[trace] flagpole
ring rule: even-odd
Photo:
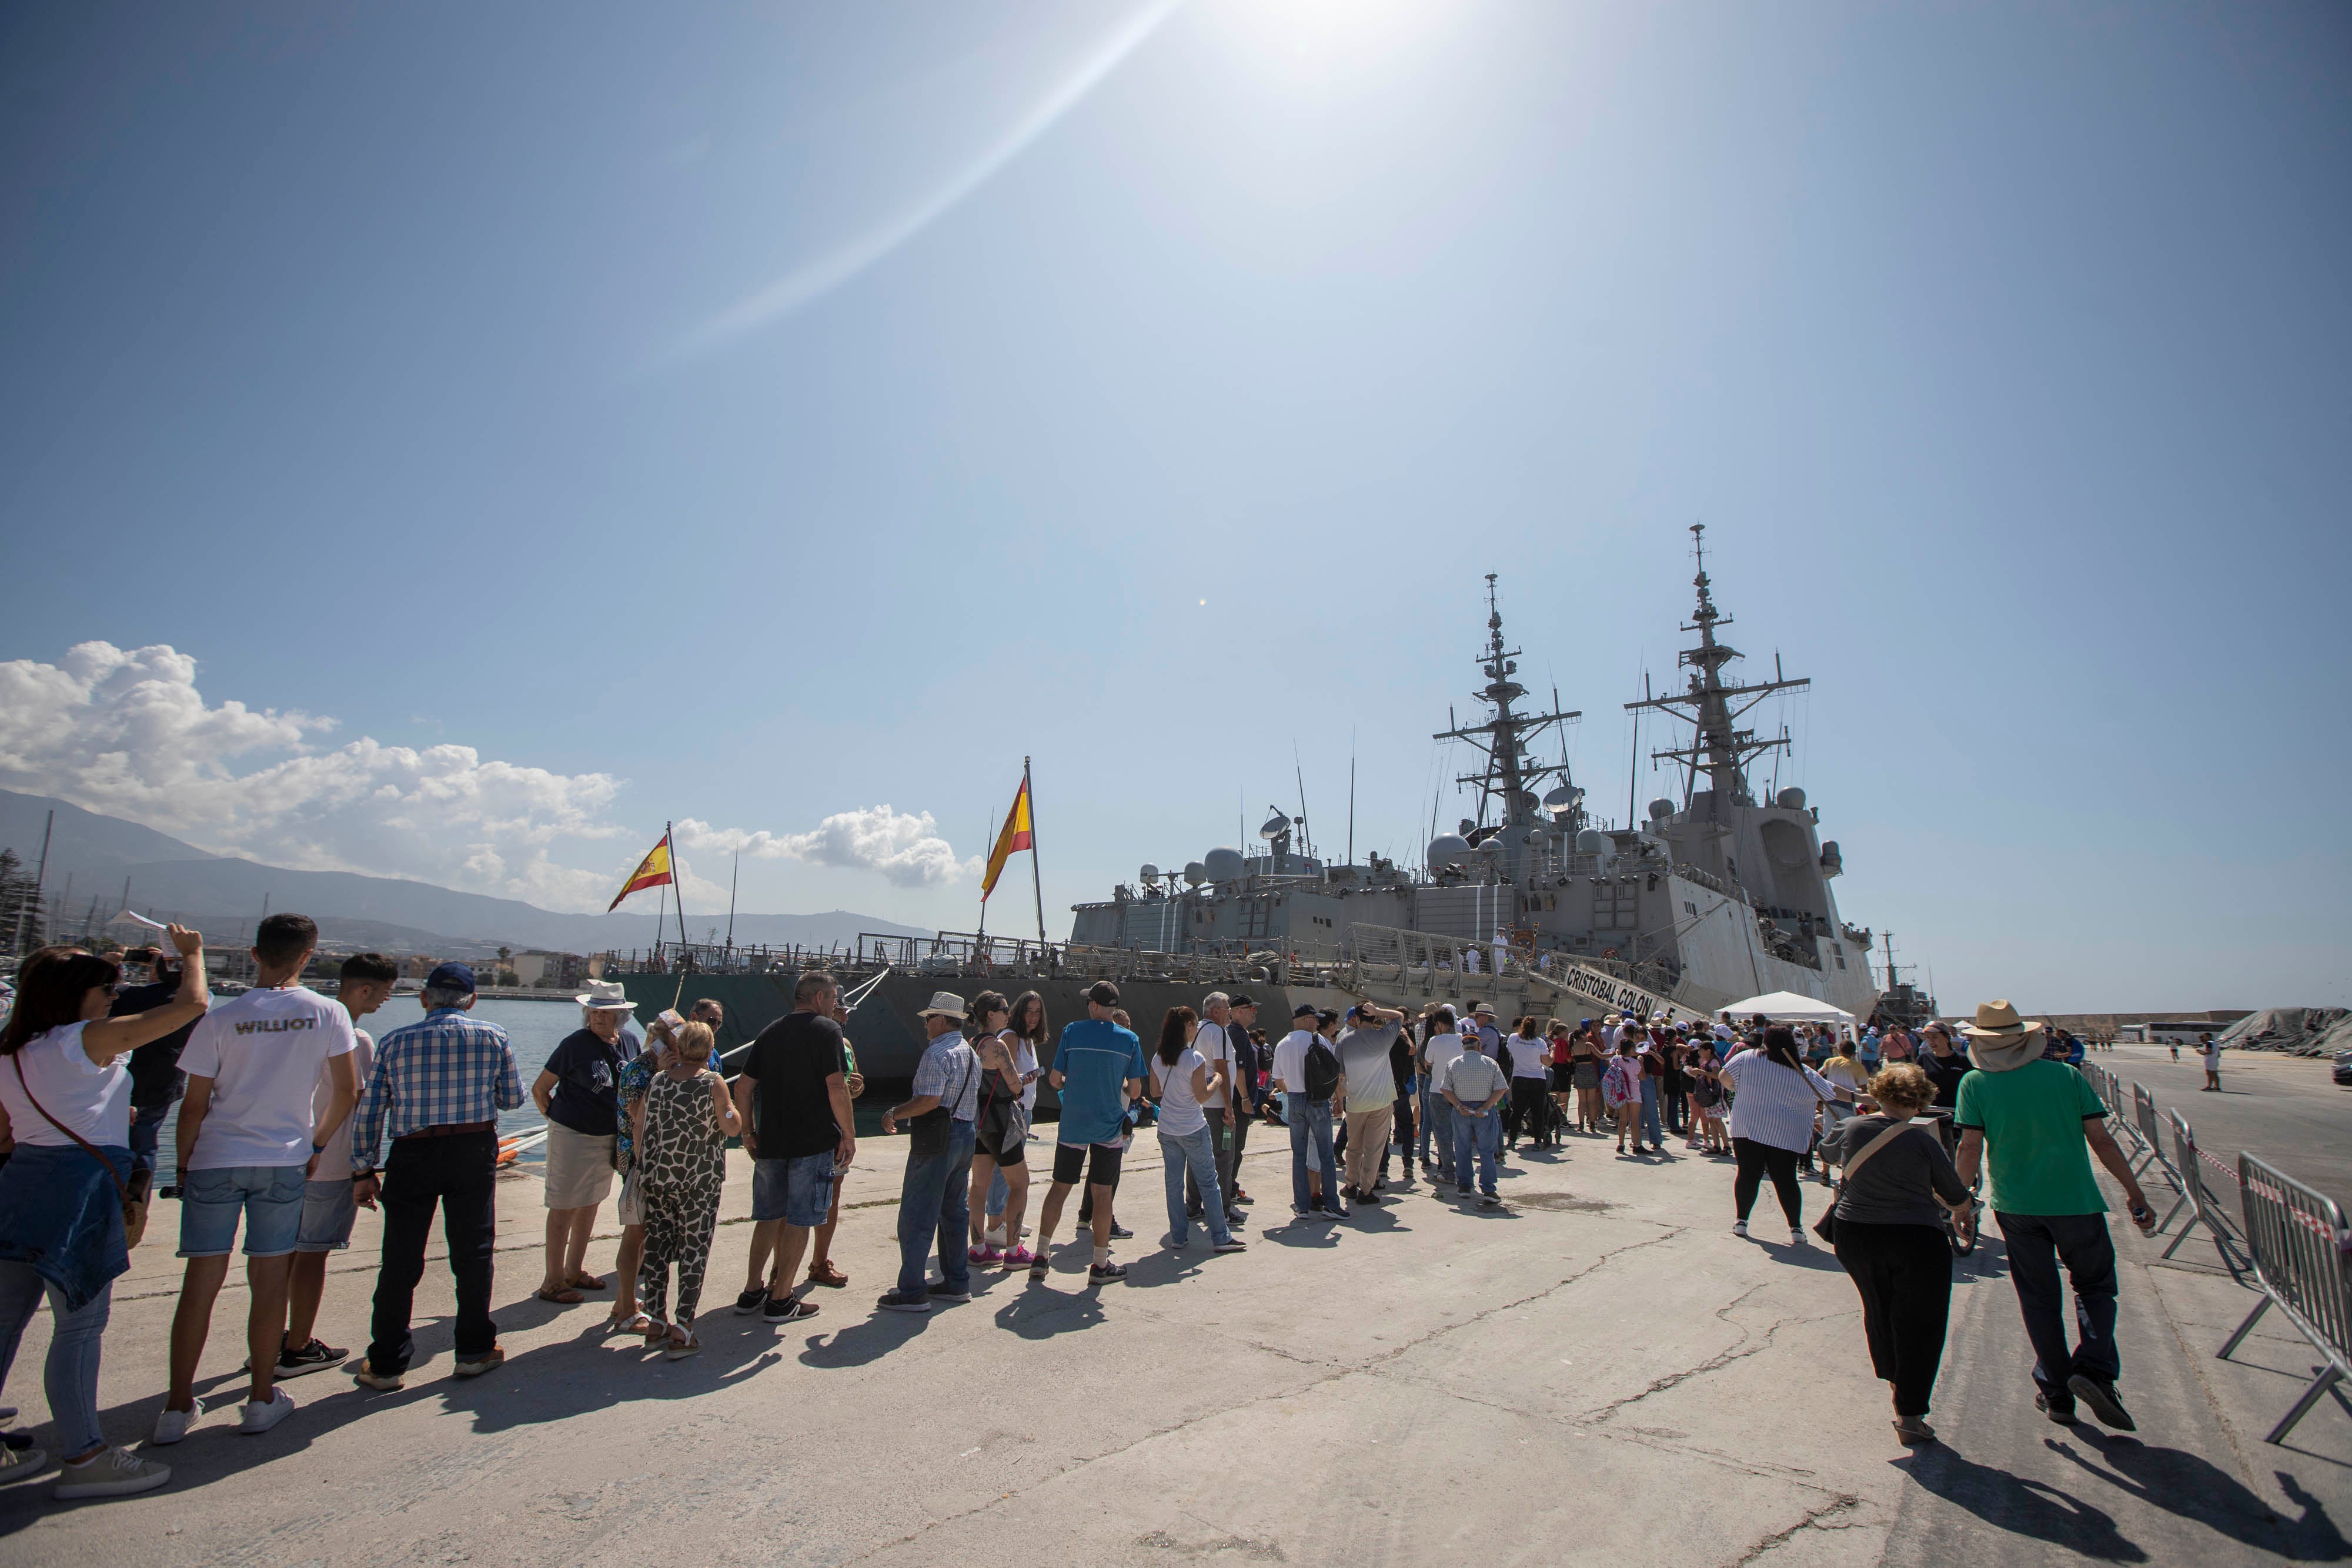
[[[1024,756],[1024,792],[1026,798],[1031,824],[1030,835],[1033,867],[1033,889],[1035,893],[1038,925],[1038,938],[1041,950],[1046,946],[1046,941],[1042,898],[1042,880],[1038,866],[1035,823],[1036,816],[1030,758]]]

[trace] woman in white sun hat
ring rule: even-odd
[[[583,1291],[603,1291],[607,1281],[584,1270],[584,1255],[596,1213],[611,1192],[615,1173],[620,1071],[639,1053],[639,1040],[626,1027],[635,1009],[619,982],[593,981],[576,999],[583,1010],[583,1026],[559,1043],[531,1088],[532,1099],[547,1121],[545,1150],[546,1268],[537,1298],[555,1304],[574,1304],[583,1300]]]

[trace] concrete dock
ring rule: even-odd
[[[1156,1138],[1141,1139],[1120,1192],[1128,1281],[1089,1289],[1076,1251],[1045,1285],[983,1270],[974,1301],[911,1318],[873,1310],[897,1269],[893,1229],[903,1138],[862,1143],[835,1253],[851,1285],[817,1293],[823,1315],[784,1332],[729,1312],[741,1280],[750,1171],[734,1156],[697,1358],[675,1364],[601,1331],[606,1306],[539,1303],[540,1186],[503,1183],[497,1314],[508,1364],[470,1383],[449,1378],[447,1273],[436,1258],[420,1297],[419,1360],[402,1393],[371,1395],[332,1372],[288,1384],[301,1408],[268,1435],[237,1436],[245,1295],[225,1291],[198,1387],[218,1405],[164,1459],[176,1470],[169,1489],[117,1503],[55,1504],[47,1476],[0,1490],[0,1564],[823,1563],[910,1563],[974,1557],[1058,1563],[1903,1563],[2104,1562],[2223,1564],[2344,1559],[2352,1495],[2352,1407],[2326,1400],[2280,1448],[2261,1442],[2315,1359],[2274,1313],[2230,1363],[2212,1354],[2254,1299],[2194,1242],[2173,1265],[2121,1223],[2123,1391],[2141,1426],[2137,1438],[2040,1418],[1997,1234],[1958,1268],[1950,1342],[1933,1418],[1945,1441],[1914,1455],[1893,1441],[1885,1387],[1871,1377],[1854,1291],[1825,1248],[1731,1236],[1729,1163],[1687,1155],[1633,1162],[1597,1137],[1507,1162],[1501,1212],[1464,1212],[1418,1181],[1338,1226],[1291,1218],[1284,1134],[1258,1129],[1244,1173],[1255,1200],[1245,1254],[1167,1253]],[[110,1437],[142,1440],[162,1402],[177,1209],[167,1202],[117,1291],[101,1386]],[[377,1222],[370,1214],[331,1274],[321,1337],[364,1345]],[[28,1333],[5,1395],[39,1428],[47,1314]],[[1759,1238],[1785,1237],[1768,1189],[1757,1213]]]

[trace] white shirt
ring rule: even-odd
[[[1008,1030],[1000,1037],[1008,1043],[1016,1074],[1024,1080],[1020,1099],[1025,1112],[1034,1112],[1037,1095],[1038,1059],[1034,1046],[1026,1038]]]
[[[2221,1061],[2222,1048],[2217,1041],[2200,1047],[2205,1065],[2208,1071],[2218,1071]]]
[[[355,1101],[352,1112],[330,1136],[317,1169],[320,1172],[341,1173],[348,1170],[356,1110]],[[373,1039],[366,1031],[354,1029],[352,1056],[357,1083],[363,1093],[372,1073],[374,1048]],[[331,1067],[322,1065],[314,1086],[311,1106],[311,1127],[325,1117],[333,1099],[333,1076]]]
[[[100,1147],[127,1147],[131,1115],[127,1051],[102,1067],[93,1064],[82,1046],[82,1022],[53,1028],[27,1041],[14,1058],[0,1058],[0,1107],[5,1105],[16,1143],[28,1145],[74,1147],[74,1140],[33,1108],[33,1098],[67,1128]]]
[[[1507,1041],[1512,1056],[1511,1076],[1515,1079],[1546,1080],[1549,1076],[1550,1044],[1549,1039],[1541,1035],[1529,1039],[1514,1033]]]
[[[1206,1065],[1197,1049],[1186,1047],[1172,1066],[1163,1062],[1156,1050],[1148,1060],[1154,1085],[1160,1096],[1159,1129],[1172,1136],[1183,1136],[1204,1130],[1207,1117],[1193,1092],[1193,1072]]]
[[[1315,1031],[1296,1028],[1275,1047],[1271,1070],[1275,1088],[1289,1092],[1304,1094],[1306,1091],[1305,1062],[1307,1051],[1319,1037]]]
[[[210,1104],[194,1148],[179,1151],[187,1170],[302,1166],[310,1160],[314,1092],[326,1061],[351,1053],[356,1042],[350,1016],[340,1003],[299,986],[254,988],[211,1009],[198,1022],[180,1060],[180,1070],[215,1081]]]
[[[1233,1054],[1224,1030],[1213,1021],[1203,1020],[1199,1026],[1192,1049],[1198,1051],[1213,1073],[1219,1073],[1218,1085],[1204,1103],[1209,1109],[1222,1109],[1228,1104],[1226,1085],[1234,1080]]]
[[[1431,1092],[1439,1092],[1446,1068],[1462,1054],[1465,1048],[1459,1032],[1449,1032],[1430,1035],[1425,1044],[1424,1050],[1429,1068]]]

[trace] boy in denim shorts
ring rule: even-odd
[[[288,1327],[275,1372],[280,1380],[341,1365],[349,1351],[325,1344],[313,1334],[322,1300],[328,1254],[349,1248],[358,1207],[349,1169],[352,1126],[348,1116],[329,1138],[305,1189],[302,1217],[290,1270]],[[380,1009],[390,997],[398,977],[398,966],[382,954],[365,953],[348,957],[341,967],[336,1001],[354,1022]],[[363,1089],[373,1068],[373,1042],[369,1033],[354,1028],[351,1061],[355,1080]],[[331,1059],[314,1088],[313,1115],[323,1119],[331,1103],[337,1064]]]
[[[189,1082],[174,1134],[183,1203],[179,1256],[188,1260],[171,1334],[171,1388],[151,1439],[159,1446],[178,1442],[204,1409],[192,1388],[241,1218],[251,1293],[248,1330],[251,1387],[238,1427],[246,1435],[268,1431],[290,1412],[294,1402],[274,1380],[286,1331],[290,1264],[301,1229],[307,1183],[330,1139],[346,1122],[358,1097],[352,1020],[341,1006],[298,983],[318,941],[315,923],[299,915],[278,915],[260,923],[252,949],[257,982],[248,992],[206,1012],[180,1060]],[[323,1111],[314,1115],[314,1089],[324,1071],[334,1085]]]

